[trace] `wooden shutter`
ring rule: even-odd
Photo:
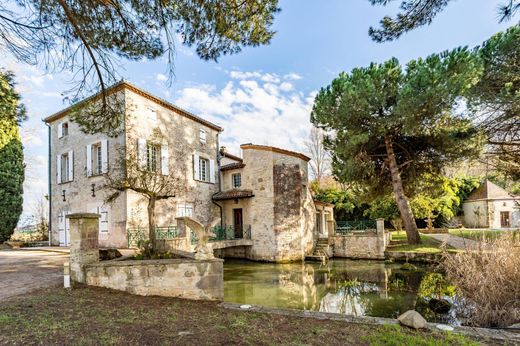
[[[141,170],[145,170],[147,165],[147,155],[146,149],[147,151],[147,146],[146,139],[144,139],[140,138],[139,140],[138,138],[138,163],[139,167]]]
[[[193,163],[194,179],[196,180],[200,180],[199,171],[199,155],[195,154],[193,156]]]
[[[58,134],[58,138],[62,138],[63,136],[63,122],[59,122],[61,123],[58,123],[58,128],[57,130]]]
[[[68,152],[68,159],[69,157],[68,164],[68,170],[69,180],[67,181],[73,181],[74,179],[74,168],[73,170],[74,164],[73,152],[72,150]]]
[[[105,139],[101,141],[101,160],[102,164],[101,171],[103,173],[108,173],[108,140]]]
[[[86,173],[87,177],[93,176],[92,175],[92,147],[90,144],[86,146]]]
[[[162,145],[161,148],[161,173],[164,175],[169,175],[169,155],[168,146],[166,145]]]
[[[57,182],[58,184],[62,182],[61,171],[61,155],[57,155],[57,173],[56,171],[57,178]]]
[[[215,183],[215,161],[213,160],[209,160],[209,178],[210,183]]]

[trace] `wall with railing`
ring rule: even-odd
[[[338,221],[335,232],[331,241],[334,246],[333,251],[335,257],[343,257],[357,259],[384,259],[384,252],[389,242],[389,233],[384,228],[384,219],[378,219],[376,220],[344,221]]]

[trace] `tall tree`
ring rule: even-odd
[[[424,25],[428,25],[432,22],[436,15],[443,11],[444,9],[453,0],[401,0],[400,8],[401,10],[394,19],[386,15],[380,22],[381,28],[376,29],[370,26],[369,34],[375,42],[380,42],[391,41],[398,38],[403,34],[409,31]],[[498,13],[500,22],[510,20],[520,9],[520,0],[503,0],[505,1],[498,9]],[[369,0],[372,5],[381,5],[385,6],[394,1],[391,0]]]
[[[491,161],[496,163],[497,168],[516,181],[520,180],[520,26],[513,26],[506,31],[498,33],[485,42],[476,52],[483,66],[483,75],[471,91],[470,105],[476,119],[481,127],[486,133],[488,141],[487,151],[496,159]]]
[[[23,202],[24,163],[23,160],[23,147],[20,139],[18,127],[20,122],[24,120],[26,116],[26,111],[24,106],[20,101],[21,97],[15,90],[14,75],[10,72],[0,69],[0,243],[9,239],[15,228],[22,212]]]
[[[279,11],[276,0],[172,0],[150,1],[112,0],[20,0],[11,2],[0,2],[0,46],[21,62],[41,65],[48,70],[70,70],[78,81],[70,91],[70,100],[74,102],[95,91],[101,91],[101,102],[98,110],[92,114],[98,127],[84,128],[87,132],[96,132],[105,125],[107,132],[117,129],[110,120],[122,112],[118,104],[112,104],[105,91],[107,86],[119,79],[115,68],[120,57],[131,60],[152,59],[167,55],[169,76],[173,77],[174,58],[176,50],[176,42],[195,47],[198,57],[207,60],[217,60],[221,55],[237,53],[245,46],[256,46],[268,43],[275,33],[271,28],[275,12]]]
[[[476,82],[480,71],[473,55],[467,49],[457,49],[409,62],[404,70],[395,58],[381,64],[373,63],[367,68],[355,68],[349,73],[342,73],[328,86],[320,90],[316,97],[311,116],[312,123],[330,132],[330,137],[326,143],[333,160],[333,172],[339,181],[355,182],[363,186],[375,197],[387,194],[392,190],[410,243],[419,243],[420,239],[410,205],[408,196],[413,195],[417,180],[427,174],[440,174],[443,167],[460,159],[474,156],[479,153],[479,136],[469,120],[453,113],[460,96]]]
[[[330,163],[330,159],[329,154],[325,148],[324,143],[324,130],[314,127],[312,127],[309,135],[309,139],[305,142],[305,146],[311,158],[310,166],[313,177],[317,181],[318,185],[321,183],[321,181],[329,171]]]

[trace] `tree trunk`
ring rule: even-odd
[[[151,252],[154,253],[156,252],[156,235],[155,228],[156,230],[155,209],[155,203],[156,201],[154,197],[149,197],[147,209],[148,213],[149,235],[149,237]]]
[[[421,242],[413,214],[407,197],[404,192],[399,168],[396,161],[392,140],[389,136],[385,136],[385,143],[387,154],[387,158],[392,180],[392,184],[397,206],[400,212],[404,227],[406,231],[409,244],[418,244]]]

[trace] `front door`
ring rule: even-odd
[[[59,233],[59,245],[62,246],[69,246],[70,244],[70,231],[69,220],[70,219],[66,218],[66,215],[71,213],[68,211],[63,211],[58,214]]]
[[[509,228],[511,227],[510,216],[510,212],[500,212],[501,222],[501,227],[504,228]]]
[[[238,209],[233,209],[233,220],[234,232],[235,238],[243,238],[243,218],[242,209],[240,208]]]

